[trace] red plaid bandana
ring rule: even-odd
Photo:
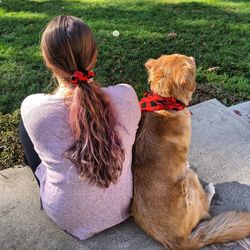
[[[154,94],[151,92],[146,92],[140,102],[141,111],[144,112],[152,112],[162,110],[169,110],[180,111],[185,109],[186,105],[180,101],[175,98],[169,97],[163,97],[156,94]]]

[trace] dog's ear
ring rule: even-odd
[[[184,67],[180,67],[176,73],[176,81],[178,84],[183,86],[192,84],[195,80],[195,64],[187,63]]]
[[[156,62],[156,59],[151,59],[147,60],[147,62],[145,64],[146,69],[149,69],[147,70],[151,69]]]
[[[191,56],[189,57],[195,64],[195,58]]]

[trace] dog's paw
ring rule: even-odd
[[[212,197],[214,196],[215,192],[215,188],[213,184],[211,183],[210,183],[206,186],[205,190],[207,194],[208,193],[209,196]]]

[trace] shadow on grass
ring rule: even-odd
[[[96,69],[99,81],[104,85],[114,84],[120,82],[127,82],[135,87],[139,96],[147,88],[146,83],[147,76],[143,65],[148,58],[155,58],[163,54],[180,53],[195,56],[198,67],[206,69],[215,66],[219,66],[218,75],[234,77],[236,85],[241,79],[250,78],[248,59],[246,55],[250,55],[250,49],[246,39],[249,35],[248,25],[250,17],[245,13],[236,13],[227,8],[223,9],[218,7],[200,3],[182,3],[178,4],[143,2],[127,3],[115,1],[111,3],[81,3],[77,1],[24,1],[4,1],[1,7],[4,11],[4,15],[0,16],[1,27],[1,48],[3,52],[0,56],[0,71],[4,73],[0,83],[0,110],[4,113],[11,112],[20,106],[22,99],[29,94],[48,90],[49,73],[45,71],[42,60],[39,54],[39,42],[41,31],[48,21],[56,15],[63,14],[78,16],[87,22],[95,34],[99,47],[100,54]],[[200,73],[197,80],[203,83],[207,81],[206,74]],[[116,29],[122,34],[117,38],[113,37],[111,32]],[[177,32],[177,37],[168,37],[169,32]],[[250,88],[247,92],[246,98],[250,97]]]
[[[221,2],[232,3],[230,2],[235,3],[249,3],[249,0],[224,0]]]

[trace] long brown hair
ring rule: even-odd
[[[100,187],[109,187],[111,183],[115,183],[121,173],[124,159],[124,152],[121,140],[115,130],[117,123],[114,112],[111,105],[108,97],[99,86],[98,82],[94,81],[92,83],[80,82],[73,90],[73,94],[70,101],[69,111],[70,113],[70,125],[75,138],[75,142],[65,154],[68,159],[73,162],[83,179],[87,178],[90,182],[95,184]],[[59,16],[51,20],[42,34],[41,45],[42,54],[46,64],[56,77],[62,81],[70,88],[71,84],[70,79],[76,70],[80,71],[91,70],[95,65],[97,53],[97,46],[93,35],[89,27],[81,20],[72,16]]]

